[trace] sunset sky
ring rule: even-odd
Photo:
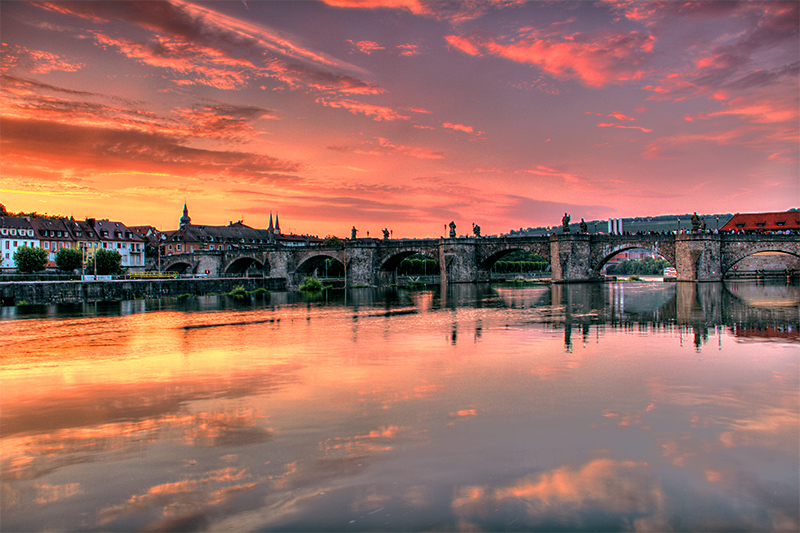
[[[35,211],[175,229],[185,200],[194,223],[216,225],[242,219],[251,227],[266,227],[271,213],[279,215],[283,232],[349,236],[351,226],[378,238],[385,226],[397,237],[436,237],[452,219],[464,235],[475,222],[489,235],[523,227],[559,224],[565,211],[575,220],[694,212],[703,213],[778,211],[800,206],[799,136],[800,51],[798,2],[656,2],[621,0],[567,2],[378,0],[166,2],[109,1],[0,3],[0,113],[0,201],[11,211]]]

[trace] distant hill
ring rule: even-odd
[[[655,232],[674,231],[680,229],[691,230],[691,218],[693,213],[676,215],[661,215],[661,216],[622,218],[623,232]],[[561,232],[561,225],[546,227],[530,227],[526,229],[513,230],[503,235],[522,236],[544,235],[553,232]],[[708,229],[720,228],[732,218],[733,214],[721,214],[701,215],[705,220]],[[608,233],[608,219],[586,221],[589,233]],[[578,232],[580,219],[569,224],[572,233]]]

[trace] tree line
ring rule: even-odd
[[[47,267],[49,254],[47,250],[37,247],[21,246],[15,252],[13,258],[19,273],[34,273],[44,271]],[[126,270],[121,265],[121,255],[114,250],[98,249],[86,264],[85,272],[95,272],[99,275],[108,275],[123,274]],[[73,272],[84,266],[83,259],[83,254],[81,250],[68,248],[61,248],[55,255],[56,268],[64,272]]]
[[[662,258],[646,258],[642,260],[624,260],[618,263],[609,265],[606,270],[606,274],[626,274],[649,275],[659,275],[663,273],[664,269],[671,266],[669,262]]]

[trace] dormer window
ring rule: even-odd
[[[756,226],[759,227],[765,227],[766,223],[767,222],[756,222]]]
[[[76,236],[79,237],[83,236],[82,235],[82,232],[78,231],[77,233],[76,231]]]
[[[776,224],[777,226],[781,227],[785,226],[786,221],[777,221]]]
[[[746,225],[743,223],[737,223],[736,226],[738,228],[742,228]]]
[[[102,232],[102,236],[104,237],[108,237],[108,231],[103,230],[105,231]]]
[[[10,230],[10,234],[13,236],[15,236],[17,233],[15,228],[11,228]]]

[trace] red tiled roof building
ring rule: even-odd
[[[786,211],[788,212],[756,213],[735,214],[719,231],[746,232],[758,232],[779,231],[784,232],[785,230],[800,231],[800,211]]]

